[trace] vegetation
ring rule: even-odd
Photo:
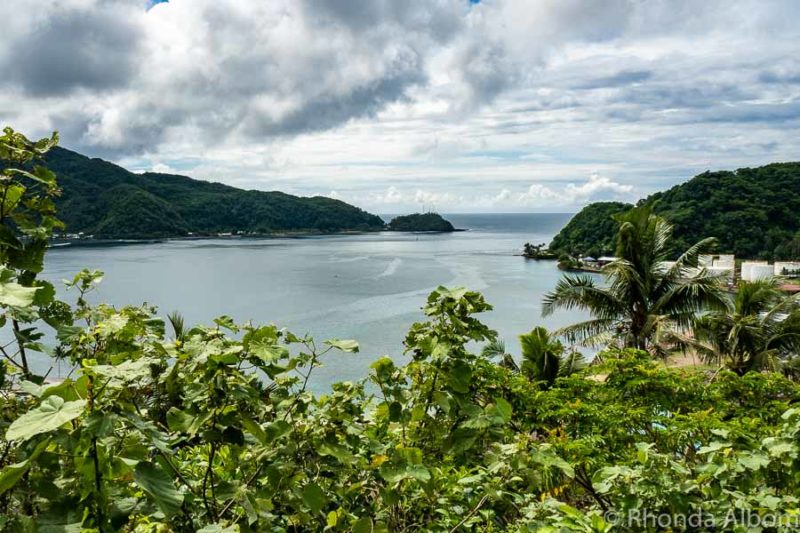
[[[505,343],[501,340],[496,339],[489,342],[482,348],[481,357],[498,361],[501,366],[516,373],[521,373],[534,383],[538,383],[546,387],[552,386],[557,378],[569,376],[585,368],[586,363],[582,355],[576,351],[566,352],[565,348],[561,342],[551,336],[545,328],[537,327],[529,333],[520,336],[521,353],[522,357],[521,365],[516,362],[511,354],[506,352]]]
[[[548,249],[545,243],[542,243],[537,245],[529,243],[525,243],[523,247],[523,255],[525,258],[538,260],[545,259],[557,259],[556,255]]]
[[[798,527],[800,479],[800,386],[778,373],[699,372],[667,369],[642,350],[612,347],[601,354],[601,364],[582,369],[564,362],[562,344],[539,327],[523,337],[523,372],[496,363],[485,354],[505,348],[476,316],[492,308],[478,292],[440,287],[426,300],[424,321],[413,324],[404,341],[409,364],[400,366],[387,356],[375,361],[365,382],[335,384],[327,395],[315,396],[306,388],[314,371],[329,357],[347,357],[359,347],[354,341],[333,339],[321,344],[271,325],[238,324],[224,315],[209,326],[188,326],[177,312],[169,315],[170,332],[152,307],[91,305],[87,296],[100,283],[101,273],[84,269],[67,285],[77,296],[74,304],[57,301],[52,285],[38,279],[49,234],[60,227],[52,204],[59,191],[52,173],[29,162],[56,142],[56,137],[33,144],[9,129],[0,139],[0,157],[8,162],[0,177],[0,312],[12,341],[0,348],[0,529],[11,531],[167,532],[330,531],[376,532],[401,531],[535,531],[750,530],[763,524],[767,530],[790,531]],[[641,305],[639,280],[623,281],[622,276],[649,276],[675,304],[658,307],[678,322],[696,307],[695,292],[706,290],[700,281],[684,282],[639,268],[660,258],[670,231],[663,221],[643,209],[624,217],[619,242],[631,264],[608,271],[620,283],[613,295],[633,309]],[[64,381],[49,383],[29,367],[27,355],[35,351],[75,364],[75,370]],[[646,316],[633,312],[620,337],[628,344],[651,346],[653,337],[633,327],[634,320],[656,316],[653,306]],[[581,303],[609,298],[596,288],[583,290]],[[57,345],[52,351],[44,345],[43,328],[55,330]],[[494,346],[476,355],[469,349],[476,344]]]
[[[618,226],[613,217],[621,213],[629,211],[633,205],[619,202],[596,202],[585,207],[571,219],[568,223],[553,239],[549,248],[554,251],[571,256],[583,255],[596,258],[614,253],[616,245],[616,237]]]
[[[323,197],[302,198],[282,193],[239,189],[218,183],[196,180],[183,176],[159,173],[136,174],[103,160],[90,158],[56,146],[45,156],[44,163],[58,175],[63,194],[57,199],[56,205],[69,233],[83,233],[100,238],[155,238],[224,233],[333,232],[351,230],[373,231],[382,229],[384,223],[380,218],[340,201]]]
[[[800,352],[800,307],[794,299],[788,298],[777,288],[774,280],[761,280],[752,282],[741,282],[733,299],[726,308],[702,316],[696,321],[691,347],[710,362],[721,363],[740,375],[749,371],[770,370],[779,370],[785,362],[792,368],[798,362],[791,359]]]
[[[655,355],[664,355],[666,346],[674,342],[676,336],[690,328],[698,313],[706,309],[724,309],[726,302],[718,279],[703,269],[695,272],[690,270],[697,267],[698,256],[713,243],[713,239],[704,239],[683,252],[673,266],[665,266],[664,262],[672,256],[671,241],[672,227],[662,218],[653,214],[649,206],[641,206],[614,217],[619,224],[616,253],[618,259],[601,268],[608,282],[601,286],[589,275],[566,275],[557,285],[554,291],[545,296],[543,311],[546,316],[558,309],[584,309],[592,313],[590,320],[564,328],[560,332],[570,339],[597,346],[612,343],[625,347],[641,349]]]
[[[409,231],[432,232],[450,232],[455,231],[454,226],[440,215],[436,213],[417,213],[413,214],[396,217],[389,222],[387,229],[391,231]]]
[[[718,251],[735,254],[740,257],[774,260],[795,260],[800,258],[800,163],[776,163],[756,168],[746,168],[735,171],[706,172],[666,191],[657,193],[639,202],[651,206],[656,213],[666,218],[674,227],[674,236],[678,249],[685,249],[692,243],[706,237],[715,237],[718,241]],[[570,253],[596,256],[611,251],[616,228],[610,221],[610,216],[630,207],[625,204],[609,202],[591,204],[578,213],[552,241],[551,249]]]

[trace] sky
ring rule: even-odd
[[[9,125],[33,138],[58,129],[64,146],[135,170],[177,173],[246,188],[336,197],[377,213],[401,213],[423,209],[445,212],[573,212],[598,199],[632,201],[684,181],[699,172],[800,160],[800,1],[756,0],[367,0],[3,0],[5,17],[0,35],[0,125]]]

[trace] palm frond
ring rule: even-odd
[[[570,344],[579,344],[583,346],[593,347],[600,346],[614,336],[618,321],[614,319],[592,319],[567,326],[566,326],[555,331],[554,334],[564,337]]]
[[[593,314],[603,317],[609,317],[617,315],[622,309],[622,304],[606,287],[598,287],[592,277],[584,275],[577,276],[567,275],[558,282],[554,291],[546,294],[543,300],[542,315],[547,316],[551,315],[557,310],[587,309]]]

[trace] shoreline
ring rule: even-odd
[[[99,247],[126,246],[163,243],[173,241],[196,241],[222,239],[226,240],[243,239],[298,239],[314,237],[364,235],[382,233],[431,234],[466,232],[471,230],[458,228],[451,231],[401,231],[384,229],[366,230],[346,230],[331,232],[309,230],[287,231],[254,234],[236,235],[200,235],[142,238],[108,238],[54,239],[48,244],[49,249],[81,247]]]

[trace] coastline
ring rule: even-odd
[[[310,230],[282,231],[266,233],[236,235],[230,234],[173,236],[167,237],[133,238],[100,238],[54,239],[49,244],[50,249],[81,247],[98,247],[127,246],[147,244],[155,244],[173,241],[197,241],[223,239],[227,240],[242,239],[298,239],[314,237],[362,235],[385,232],[396,233],[423,234],[431,234],[465,232],[470,230],[461,228],[450,231],[400,231],[383,228],[370,230],[346,230],[327,232],[328,231]]]

